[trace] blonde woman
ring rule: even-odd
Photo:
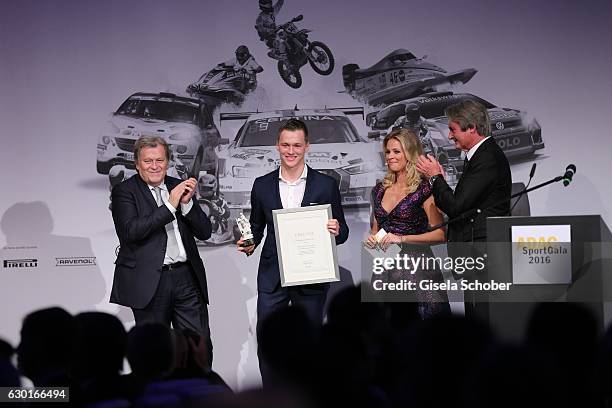
[[[434,256],[427,244],[445,242],[445,233],[443,229],[429,231],[429,226],[441,223],[443,218],[434,202],[429,182],[415,167],[417,158],[424,153],[420,140],[410,129],[397,129],[388,134],[383,141],[383,149],[388,170],[384,180],[375,186],[373,192],[373,226],[365,244],[373,249],[377,243],[376,234],[383,228],[386,233],[379,243],[384,249],[393,243],[404,244],[424,244],[417,247],[403,245],[402,252],[414,257]],[[424,318],[443,311],[449,311],[448,299],[445,291],[422,290],[416,292],[416,299],[419,304],[419,314]],[[417,288],[422,280],[442,282],[442,273],[436,268],[427,269],[423,268],[415,272],[405,269],[389,270],[384,278],[390,281],[408,280],[416,283]]]

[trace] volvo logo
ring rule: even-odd
[[[504,125],[503,122],[497,122],[495,125],[498,130],[502,130],[504,129]]]

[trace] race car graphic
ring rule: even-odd
[[[109,176],[109,189],[136,173],[133,150],[135,141],[141,136],[161,136],[170,146],[171,156],[167,171],[167,175],[182,179],[194,177],[197,181],[196,199],[211,221],[213,232],[206,244],[217,244],[229,242],[235,238],[229,221],[229,208],[219,193],[217,182],[217,163],[214,149],[222,142],[218,130],[214,124],[210,107],[202,101],[194,98],[184,97],[169,93],[137,93],[130,96],[109,119],[101,133],[97,148],[97,172]]]
[[[336,179],[339,184],[343,205],[358,205],[369,204],[371,188],[386,174],[380,145],[360,136],[347,115],[354,114],[363,115],[363,108],[351,108],[300,110],[295,109],[258,113],[221,113],[221,120],[246,120],[229,146],[217,148],[219,164],[219,190],[231,208],[250,209],[250,192],[255,178],[276,169],[280,162],[279,156],[275,146],[278,132],[282,122],[290,118],[297,118],[305,122],[309,130],[309,139],[310,147],[304,161],[310,166]]]
[[[169,93],[135,93],[128,98],[107,121],[100,135],[97,146],[97,173],[106,175],[115,166],[120,165],[133,170],[135,167],[133,150],[135,141],[141,136],[159,136],[165,139],[182,165],[186,168],[187,173],[197,179],[202,171],[215,176],[217,165],[214,150],[219,143],[220,135],[213,121],[211,110],[204,102],[194,98],[184,97]]]
[[[407,99],[388,106],[380,111],[372,112],[367,115],[366,122],[373,130],[386,130],[391,127],[406,114],[408,108],[417,106],[421,116],[439,123],[442,127],[446,127],[447,121],[443,109],[453,104],[466,100],[476,101],[486,107],[489,115],[492,135],[497,143],[509,159],[532,154],[545,147],[540,126],[536,119],[530,116],[525,112],[516,109],[504,108],[499,107],[482,98],[468,93],[438,92],[422,95],[418,97]],[[448,135],[448,129],[444,132]]]
[[[431,63],[424,61],[426,57],[418,58],[410,52],[404,49],[397,49],[387,55],[374,65],[368,68],[361,68],[355,63],[343,65],[343,80],[346,92],[355,98],[372,106],[379,106],[388,104],[428,92],[444,90],[453,85],[466,83],[476,74],[477,70],[473,68],[469,68],[450,73],[444,69]]]

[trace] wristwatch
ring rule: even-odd
[[[433,185],[438,178],[442,178],[442,174],[438,174],[433,176],[429,179],[430,186],[434,187],[433,186]]]

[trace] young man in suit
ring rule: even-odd
[[[276,246],[272,210],[301,207],[317,204],[331,204],[333,218],[327,221],[326,229],[335,236],[337,245],[347,241],[349,230],[344,217],[338,185],[334,179],[311,168],[305,164],[305,156],[309,148],[308,137],[308,130],[304,122],[291,118],[280,126],[276,147],[280,154],[281,168],[256,179],[251,192],[251,207],[250,222],[255,244],[247,247],[241,247],[242,239],[238,241],[238,250],[250,255],[260,243],[267,226],[267,236],[261,254],[258,272],[258,298],[257,302],[258,332],[262,321],[272,312],[291,303],[303,307],[313,324],[318,325],[322,324],[324,304],[329,284],[317,284],[286,287],[281,287],[278,256]],[[260,367],[264,384],[270,379],[268,371],[260,355]]]
[[[111,302],[132,308],[137,325],[152,322],[162,323],[179,330],[188,329],[195,331],[208,339],[209,357],[212,357],[207,307],[208,295],[205,270],[194,239],[206,240],[212,235],[211,223],[193,197],[197,181],[193,178],[183,181],[166,175],[170,158],[169,146],[162,137],[140,137],[134,145],[135,163],[138,173],[113,188],[112,195],[112,214],[116,232],[119,238],[120,248],[116,262],[111,298]]]
[[[450,220],[447,237],[449,242],[474,242],[481,251],[486,240],[486,218],[492,216],[506,216],[510,214],[511,178],[510,167],[507,158],[491,136],[490,121],[486,108],[477,102],[467,100],[448,107],[445,112],[449,122],[449,139],[454,142],[456,147],[467,153],[462,175],[454,191],[446,183],[442,166],[431,155],[419,157],[416,168],[430,180],[436,205],[447,214]],[[476,300],[472,293],[466,293],[466,314],[473,310]],[[481,214],[474,213],[464,218],[454,219],[469,211],[478,209],[482,210]],[[486,318],[486,308],[481,307],[482,312],[477,312],[481,317]]]

